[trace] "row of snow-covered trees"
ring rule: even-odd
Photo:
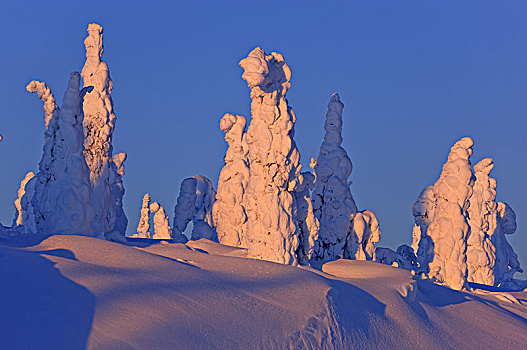
[[[466,287],[468,282],[496,285],[512,282],[514,273],[521,270],[517,257],[504,236],[515,231],[515,214],[507,204],[496,201],[496,182],[489,175],[493,160],[485,158],[472,169],[470,163],[472,140],[465,137],[454,145],[438,181],[424,190],[412,208],[416,222],[412,247],[403,245],[395,252],[385,248],[375,248],[381,236],[378,220],[372,211],[359,211],[350,190],[352,163],[342,145],[342,112],[344,106],[337,94],[331,96],[324,126],[326,132],[317,158],[311,160],[311,171],[301,171],[300,155],[294,140],[295,114],[285,97],[290,85],[291,72],[282,55],[274,52],[268,55],[257,47],[240,64],[244,71],[242,77],[250,87],[251,123],[242,115],[225,114],[219,123],[228,145],[216,192],[210,180],[202,176],[187,178],[181,184],[172,227],[164,207],[146,194],[142,201],[140,223],[131,238],[164,239],[184,243],[188,239],[183,233],[191,220],[193,225],[191,239],[207,238],[231,246],[246,248],[249,257],[293,265],[342,258],[378,261],[411,269],[422,276],[458,289]],[[103,60],[102,26],[90,23],[85,43],[86,61],[81,74],[72,72],[61,108],[45,83],[34,81],[27,86],[28,92],[35,92],[44,103],[45,141],[43,155],[37,174],[30,172],[23,180],[15,203],[17,214],[9,233],[82,234],[124,242],[127,220],[122,206],[125,153],[113,155],[112,138],[116,120],[111,97],[112,83],[107,65]]]
[[[239,65],[245,70],[242,76],[251,90],[251,123],[247,126],[246,117],[227,113],[220,119],[220,127],[229,146],[225,156],[225,164],[220,173],[216,194],[210,181],[202,176],[185,179],[181,185],[172,228],[170,228],[165,213],[156,219],[158,204],[154,202],[154,211],[148,195],[144,197],[138,233],[132,237],[149,238],[166,238],[167,231],[175,241],[186,240],[182,233],[189,222],[193,222],[192,239],[208,238],[227,245],[246,248],[250,257],[288,264],[305,264],[311,259],[326,261],[342,257],[354,259],[373,260],[375,255],[375,245],[380,239],[380,229],[375,215],[370,210],[358,211],[349,187],[349,179],[352,169],[352,163],[342,145],[342,103],[336,93],[329,102],[325,125],[326,134],[317,160],[312,160],[313,173],[300,171],[300,155],[293,137],[296,117],[286,98],[286,93],[290,86],[291,71],[279,53],[266,54],[261,48],[255,48]],[[155,228],[152,232],[150,220]]]

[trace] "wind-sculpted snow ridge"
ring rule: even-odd
[[[424,280],[414,280],[410,272],[371,262],[342,259],[322,264],[321,270],[276,264],[242,257],[246,250],[225,246],[206,240],[193,241],[187,245],[173,244],[121,245],[90,237],[56,235],[33,242],[20,235],[17,240],[0,238],[0,275],[10,286],[3,288],[0,300],[0,331],[3,349],[275,349],[513,349],[524,349],[527,341],[526,300],[527,292],[473,294],[451,290]]]
[[[295,265],[299,262],[296,255],[299,244],[300,231],[295,213],[296,207],[294,192],[297,186],[300,173],[300,156],[293,138],[296,117],[286,98],[286,92],[290,87],[291,72],[282,55],[274,52],[267,56],[261,48],[257,47],[244,59],[239,64],[244,70],[242,76],[251,90],[251,122],[244,137],[248,147],[249,179],[243,202],[247,216],[246,239],[249,257],[282,263]]]
[[[375,260],[375,245],[380,239],[381,234],[378,222],[373,212],[366,210],[358,212],[355,202],[350,190],[351,181],[348,180],[352,171],[352,163],[345,150],[342,146],[342,112],[344,105],[341,101],[339,95],[335,93],[331,97],[328,106],[324,128],[326,132],[317,160],[312,163],[316,178],[314,190],[311,196],[315,215],[320,223],[319,236],[314,249],[314,257],[318,260],[326,261],[343,258],[362,260]]]
[[[193,224],[191,239],[196,240],[203,238],[218,241],[218,237],[214,228],[214,224],[212,214],[212,210],[216,195],[210,180],[204,176],[198,175],[191,178],[187,178],[183,180],[180,187],[180,191],[175,209],[173,230],[174,240],[179,241],[189,222],[192,220]]]
[[[93,211],[91,205],[91,185],[89,179],[89,172],[83,154],[82,113],[81,106],[83,94],[91,88],[86,88],[80,91],[80,78],[79,73],[75,72],[70,74],[70,79],[63,100],[62,108],[58,107],[50,90],[44,83],[33,81],[27,87],[28,92],[35,92],[44,102],[44,109],[46,129],[43,155],[39,165],[39,172],[35,175],[34,192],[31,201],[34,213],[36,232],[43,234],[72,234],[93,235],[92,221],[93,217]],[[19,218],[25,216],[19,214]]]
[[[114,166],[112,155],[113,150],[112,143],[112,136],[114,131],[116,119],[111,96],[113,85],[106,62],[102,61],[103,47],[103,28],[98,24],[93,23],[88,26],[88,36],[84,42],[86,50],[86,61],[81,73],[85,87],[93,85],[93,90],[85,96],[83,105],[84,113],[83,129],[84,133],[84,153],[87,164],[90,170],[90,180],[93,188],[92,197],[94,212],[93,227],[96,233],[103,234],[109,239],[118,241],[123,240],[127,221],[121,205],[123,192],[121,176],[118,172],[118,166]]]
[[[249,169],[247,155],[248,151],[248,147],[244,137],[246,125],[246,118],[239,115],[229,114],[225,114],[220,121],[220,128],[225,134],[225,139],[228,144],[228,148],[225,155],[225,164],[221,171],[219,176],[216,200],[213,205],[213,219],[215,224],[219,242],[226,245],[245,248],[247,246],[246,239],[246,224],[247,218],[244,205],[244,196],[249,180]]]
[[[412,209],[416,223],[421,229],[421,238],[418,244],[418,258],[421,265],[419,272],[428,273],[428,277],[437,282],[459,290],[467,287],[467,265],[466,261],[467,239],[470,230],[466,218],[466,213],[469,206],[469,199],[472,194],[472,188],[474,180],[471,167],[470,158],[472,152],[473,140],[466,136],[454,144],[450,151],[447,161],[443,166],[442,173],[432,188],[428,187],[421,194]],[[433,248],[433,254],[429,255]]]

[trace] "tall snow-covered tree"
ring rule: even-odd
[[[251,90],[251,122],[244,137],[248,147],[249,179],[244,199],[244,203],[247,217],[246,240],[249,257],[287,264],[298,264],[297,251],[299,244],[299,229],[296,216],[296,206],[294,194],[300,173],[300,156],[293,138],[296,117],[286,98],[286,93],[290,87],[291,72],[282,55],[274,52],[267,56],[261,48],[257,47],[239,64],[244,70],[242,76]]]
[[[339,95],[335,93],[331,97],[328,106],[324,128],[326,132],[318,157],[314,165],[314,170],[316,178],[312,199],[314,212],[320,223],[319,237],[315,246],[315,259],[326,261],[344,257],[352,259],[367,260],[374,260],[375,250],[375,244],[380,240],[380,230],[377,219],[372,211],[366,210],[359,213],[350,189],[351,182],[349,180],[352,170],[352,163],[345,150],[342,146],[342,127],[343,123],[342,116],[344,105],[341,101]]]
[[[451,149],[447,161],[443,166],[442,172],[439,178],[432,187],[423,191],[413,207],[414,218],[421,234],[418,245],[418,254],[419,263],[423,265],[420,271],[426,273],[433,280],[447,285],[454,289],[462,289],[467,287],[467,265],[466,260],[467,238],[471,231],[466,218],[474,179],[471,167],[470,158],[472,151],[473,141],[469,137],[465,137],[455,143]]]
[[[102,60],[102,55],[104,51],[103,42],[103,28],[98,24],[93,23],[88,26],[88,36],[84,42],[86,50],[86,61],[81,73],[85,87],[92,86],[93,90],[85,96],[83,105],[84,113],[83,129],[84,133],[84,155],[90,171],[90,178],[93,189],[92,196],[94,211],[93,227],[96,233],[106,235],[107,239],[120,240],[124,239],[125,228],[123,217],[124,213],[118,208],[125,190],[115,192],[115,185],[122,182],[121,177],[114,165],[112,140],[116,119],[111,94],[113,86],[107,63]]]
[[[89,170],[84,159],[83,151],[82,114],[81,106],[82,96],[87,90],[80,91],[80,78],[79,73],[75,72],[70,75],[69,83],[63,101],[62,108],[58,107],[50,90],[44,83],[33,81],[27,87],[28,92],[35,92],[44,102],[45,126],[46,124],[44,152],[36,176],[34,193],[32,197],[32,205],[35,218],[36,230],[43,234],[51,234],[55,233],[93,235],[92,223],[93,213],[91,205],[91,187],[89,179]]]

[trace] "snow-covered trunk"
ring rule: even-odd
[[[310,191],[313,190],[315,177],[311,172],[302,172],[299,178],[299,184],[294,193],[297,205],[297,218],[300,231],[299,247],[297,253],[298,259],[301,264],[307,264],[313,255],[316,242],[318,239],[319,223],[317,218],[315,217],[312,202],[310,196]]]
[[[357,211],[356,205],[350,190],[348,180],[352,171],[352,163],[345,150],[341,147],[342,141],[342,112],[344,105],[337,94],[333,94],[328,104],[328,110],[324,127],[326,133],[314,168],[316,180],[312,198],[314,212],[320,223],[319,237],[315,251],[315,257],[320,260],[326,261],[343,257],[345,248],[351,229],[351,220]]]
[[[244,140],[243,136],[245,132],[246,122],[246,118],[239,115],[229,114],[225,114],[220,121],[220,128],[225,134],[225,139],[228,144],[228,148],[225,156],[225,164],[219,176],[216,200],[213,205],[213,216],[219,242],[223,244],[238,247],[247,247],[245,232],[247,218],[243,200],[249,179],[249,170],[247,156],[247,145]]]
[[[466,240],[470,230],[466,220],[466,212],[468,208],[474,180],[470,162],[472,151],[473,141],[469,137],[465,137],[454,144],[450,151],[447,162],[443,165],[443,169],[439,179],[434,185],[437,202],[433,217],[427,230],[427,234],[432,240],[434,247],[434,256],[429,265],[430,270],[429,277],[438,282],[442,283],[459,290],[467,287]]]
[[[258,47],[239,63],[244,70],[243,77],[251,90],[251,122],[245,135],[245,140],[248,145],[248,154],[250,174],[244,201],[247,217],[247,245],[249,257],[294,265],[298,263],[296,254],[299,244],[299,230],[296,217],[296,206],[294,194],[300,170],[299,160],[300,156],[293,138],[294,132],[295,114],[289,106],[285,95],[290,86],[291,71],[281,55],[277,53],[266,55],[262,49]]]
[[[48,121],[45,137],[45,142],[43,156],[39,166],[39,172],[36,176],[35,191],[32,201],[37,231],[42,234],[72,234],[93,235],[92,223],[93,215],[91,204],[91,185],[89,179],[89,170],[86,164],[83,153],[82,113],[81,106],[80,78],[79,73],[75,72],[70,75],[69,84],[64,96],[62,109],[55,105],[52,117]],[[33,82],[28,87],[28,91],[33,91],[32,87],[43,83]],[[45,115],[49,113],[45,108]]]
[[[92,196],[94,215],[93,226],[96,233],[111,236],[119,235],[124,237],[124,232],[121,232],[124,220],[120,219],[121,223],[116,225],[119,215],[124,215],[116,204],[123,197],[115,199],[112,187],[120,181],[116,169],[113,165],[112,150],[112,137],[116,121],[111,94],[113,83],[110,77],[108,66],[102,59],[103,50],[103,30],[100,25],[93,23],[88,25],[88,36],[84,42],[86,50],[86,61],[81,73],[85,87],[93,85],[93,90],[85,96],[83,105],[84,113],[84,153],[90,172],[90,178],[93,189]],[[119,191],[115,191],[119,197]]]
[[[467,241],[467,255],[468,281],[481,284],[494,285],[495,280],[494,273],[494,268],[496,257],[495,247],[491,239],[498,227],[498,218],[496,198],[496,180],[488,176],[494,165],[492,158],[485,158],[474,166],[475,180],[468,210],[468,222],[471,231]]]

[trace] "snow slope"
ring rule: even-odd
[[[459,292],[421,280],[415,282],[408,271],[368,261],[338,260],[321,265],[321,270],[283,265],[265,261],[244,258],[246,249],[224,246],[207,240],[191,241],[187,245],[138,242],[128,246],[89,237],[56,235],[43,240],[30,236],[16,240],[0,238],[0,274],[3,283],[0,289],[0,331],[2,348],[11,349],[197,349],[283,349],[299,348],[316,349],[391,348],[395,349],[484,348],[521,349],[527,342],[527,292],[496,293],[478,290],[474,293]]]

